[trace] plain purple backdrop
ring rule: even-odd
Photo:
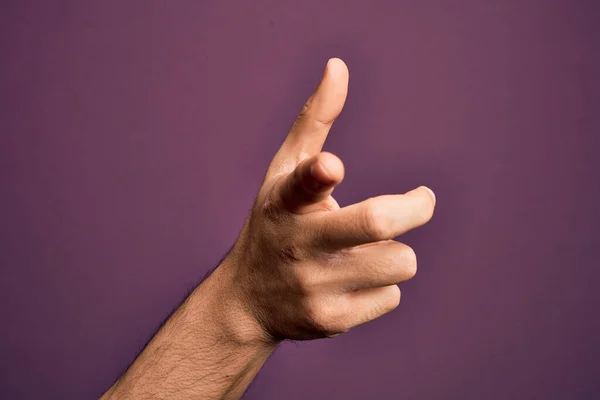
[[[0,7],[0,374],[0,399],[81,399],[98,397],[126,368],[163,319],[199,279],[216,264],[236,238],[271,159],[319,78],[329,57],[341,57],[350,68],[350,89],[346,107],[330,134],[325,149],[339,155],[346,165],[346,179],[334,194],[342,206],[379,194],[404,192],[424,183],[437,193],[438,205],[431,223],[401,238],[418,252],[419,273],[403,286],[402,304],[396,311],[332,340],[282,344],[247,392],[245,399],[587,399],[600,397],[599,249],[600,151],[600,4],[596,1],[445,1],[258,1],[3,1]]]

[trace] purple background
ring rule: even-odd
[[[249,210],[265,170],[301,106],[313,90],[329,57],[341,57],[351,69],[348,102],[325,147],[346,162],[346,179],[335,195],[344,206],[378,194],[403,192],[425,183],[437,193],[438,207],[431,223],[401,238],[417,250],[420,270],[415,279],[403,285],[403,302],[396,311],[335,339],[284,344],[271,358],[249,390],[246,399],[590,399],[600,395],[599,249],[600,159],[600,83],[600,4],[596,1],[275,1],[224,1],[4,1],[0,7],[0,336],[1,399],[98,397],[128,365],[158,325],[193,284],[216,264],[233,242]]]

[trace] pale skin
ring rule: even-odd
[[[344,178],[344,165],[338,157],[322,149],[331,126],[342,110],[348,91],[349,70],[342,60],[333,58],[328,61],[321,82],[306,103],[283,143],[271,162],[251,211],[232,249],[209,277],[199,285],[159,331],[129,368],[100,399],[240,399],[267,359],[282,341],[330,338],[394,310],[401,302],[398,284],[414,277],[417,265],[416,255],[410,247],[393,239],[428,222],[434,213],[435,195],[425,185],[405,193],[378,196],[341,208],[331,194]]]

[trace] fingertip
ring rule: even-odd
[[[421,186],[421,188],[427,191],[431,197],[435,206],[436,203],[436,196],[434,192],[429,187],[425,186]]]
[[[323,166],[322,161],[321,163],[317,157],[310,167],[310,172],[312,177],[316,180],[319,187],[320,188],[324,186],[329,186],[334,183],[328,170]]]
[[[327,70],[334,75],[337,75],[342,74],[346,75],[349,73],[348,68],[346,64],[342,59],[335,57],[329,59],[326,66],[326,70]]]
[[[418,187],[417,188],[405,193],[405,195],[414,196],[412,195],[422,196],[422,192],[427,193],[427,195],[431,200],[434,206],[435,206],[436,201],[436,197],[434,193],[429,187],[423,185]]]
[[[328,59],[327,65],[332,68],[343,68],[347,67],[344,61],[341,59],[337,57],[332,57]]]
[[[343,162],[334,154],[327,152],[322,152],[315,158],[315,162],[311,166],[311,175],[322,184],[327,186],[339,184],[343,179],[345,174]]]

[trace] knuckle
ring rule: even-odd
[[[346,331],[340,325],[340,318],[328,304],[327,302],[321,301],[312,301],[307,304],[305,312],[306,320],[311,330],[318,332],[326,336],[331,336]]]
[[[313,96],[309,97],[303,105],[303,106],[299,114],[299,115],[304,116],[306,116],[308,113],[311,107],[311,102],[312,104]]]
[[[328,336],[330,337],[334,337],[340,334],[348,332],[351,329],[355,326],[349,319],[346,319],[342,320],[338,323],[328,332]]]
[[[276,180],[271,189],[264,194],[260,192],[255,202],[255,207],[257,210],[260,217],[270,221],[278,221],[282,215],[282,200],[280,194],[286,182],[286,174],[281,174]]]
[[[323,332],[328,331],[329,322],[328,317],[328,312],[322,304],[314,301],[308,303],[305,307],[305,313],[306,319],[311,328],[317,331]]]
[[[280,215],[280,208],[278,202],[273,199],[269,198],[260,206],[260,212],[267,220],[276,221]]]
[[[303,106],[301,110],[298,114],[295,120],[293,125],[294,127],[299,125],[303,123],[303,121],[305,121],[310,109],[310,98]]]
[[[307,268],[303,268],[306,266],[299,266],[299,268],[292,268],[293,273],[288,274],[292,276],[292,281],[290,285],[294,291],[304,297],[304,299],[308,299],[316,293],[318,292],[319,288],[320,281],[320,277],[318,273]]]
[[[291,244],[282,244],[276,247],[276,252],[277,250],[279,260],[285,265],[298,262],[304,257],[299,247]],[[299,281],[303,283],[305,279],[299,279]]]
[[[386,215],[382,213],[377,201],[374,198],[367,201],[363,214],[363,228],[364,232],[370,239],[379,240],[386,238],[388,233],[387,227],[388,223]]]

